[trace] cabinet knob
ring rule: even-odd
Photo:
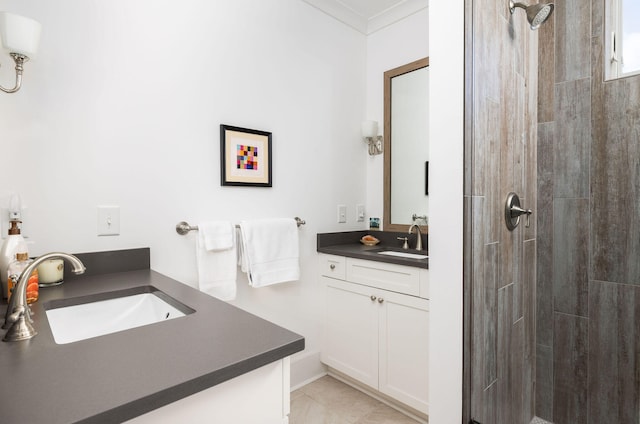
[[[384,302],[384,299],[382,298],[378,298],[378,301],[380,304]]]
[[[370,297],[371,301],[375,301],[377,299],[375,295],[371,295]]]
[[[336,266],[334,265],[336,264],[331,264],[330,267],[331,270],[334,270]]]

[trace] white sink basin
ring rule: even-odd
[[[180,303],[159,291],[150,291],[102,300],[45,310],[56,343],[64,344],[100,336],[181,317],[194,311],[179,304],[185,309],[186,313],[168,303],[159,296],[165,297],[176,304]]]
[[[407,258],[414,259],[425,259],[429,257],[428,255],[418,254],[408,252],[388,251],[381,251],[376,253],[379,253],[377,254],[392,256]]]

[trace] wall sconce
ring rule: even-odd
[[[364,140],[368,145],[368,149],[369,155],[375,155],[383,153],[383,136],[378,135],[378,123],[375,121],[362,121],[362,136]]]
[[[23,68],[23,63],[35,57],[38,47],[41,31],[41,24],[32,19],[18,15],[6,12],[0,12],[0,39],[3,49],[8,52],[15,62],[16,80],[15,87],[8,89],[0,86],[0,90],[6,93],[15,93],[21,88]]]

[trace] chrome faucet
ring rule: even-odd
[[[3,328],[8,330],[2,341],[15,341],[26,340],[34,337],[37,333],[31,324],[32,322],[30,309],[27,303],[26,294],[27,283],[31,274],[40,264],[49,259],[53,259],[57,258],[66,259],[73,267],[72,271],[76,274],[82,274],[86,269],[83,263],[75,256],[70,254],[59,252],[51,252],[43,255],[37,258],[23,270],[16,285],[13,290],[6,313]],[[17,278],[15,276],[10,277]]]
[[[417,230],[417,238],[415,250],[419,251],[423,250],[422,245],[421,233],[420,226],[417,224],[412,224],[409,229],[408,235],[409,234],[410,236],[413,232],[414,226]]]

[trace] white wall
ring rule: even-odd
[[[462,423],[463,307],[463,222],[464,106],[464,28],[465,2],[461,0],[431,0],[430,5],[431,16],[429,30],[431,39],[448,41],[432,44],[430,60],[430,177],[438,184],[430,184],[430,220],[429,237],[430,259],[430,356],[430,424]]]
[[[179,237],[173,228],[182,219],[194,224],[203,221],[300,216],[308,222],[300,231],[302,281],[261,289],[248,288],[245,276],[239,277],[239,293],[235,304],[305,336],[311,367],[317,366],[321,327],[320,315],[324,297],[316,278],[316,233],[364,228],[355,221],[355,204],[367,202],[367,157],[364,143],[358,143],[368,87],[365,79],[366,37],[298,0],[166,0],[160,1],[0,0],[0,9],[32,17],[44,25],[39,57],[26,64],[24,88],[14,95],[0,94],[0,141],[2,149],[1,207],[7,207],[10,193],[19,192],[27,209],[32,255],[54,250],[81,252],[150,246],[151,268],[192,286],[197,282],[193,234]],[[223,123],[273,132],[273,188],[220,187],[219,125]],[[97,206],[107,204],[121,207],[121,236],[96,237]],[[0,83],[5,86],[12,84],[12,61],[5,55],[0,57]],[[336,224],[336,204],[348,205],[348,224]],[[293,358],[294,386],[315,370],[297,367]]]
[[[364,120],[376,120],[379,124],[379,130],[381,134],[383,130],[384,114],[383,92],[384,86],[383,76],[386,71],[425,57],[429,56],[429,9],[426,8],[392,25],[371,34],[367,37],[366,80],[367,101]],[[383,155],[367,156],[367,199],[366,208],[368,216],[382,218],[383,212]]]
[[[152,268],[192,286],[196,284],[194,235],[178,236],[173,228],[178,221],[227,220],[301,216],[308,224],[300,229],[302,281],[264,289],[250,289],[242,275],[236,305],[306,336],[308,350],[297,358],[310,358],[309,368],[292,361],[292,385],[296,385],[315,371],[320,340],[323,294],[316,278],[315,233],[365,228],[355,221],[355,204],[366,203],[367,216],[382,216],[382,156],[369,157],[360,138],[360,122],[366,118],[383,122],[383,71],[429,55],[428,13],[426,9],[366,37],[298,0],[164,0],[160,1],[0,0],[0,9],[33,17],[44,24],[40,55],[26,65],[24,88],[14,95],[0,94],[0,145],[2,152],[0,207],[7,207],[10,193],[19,192],[27,209],[32,255],[54,250],[81,252],[150,246]],[[223,123],[274,132],[274,188],[221,188],[219,180],[219,125]],[[106,204],[121,207],[121,236],[96,237],[97,206]],[[0,56],[0,85],[12,84],[13,62],[5,55]],[[336,204],[348,205],[348,224],[336,224]],[[432,57],[431,73],[438,62]]]

